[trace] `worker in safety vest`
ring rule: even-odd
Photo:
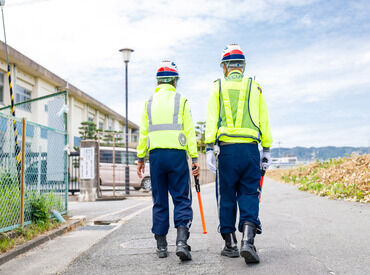
[[[213,84],[208,104],[205,136],[207,163],[208,168],[216,174],[216,194],[219,218],[219,230],[225,242],[225,246],[220,255],[231,257],[240,257],[235,232],[235,225],[238,205],[240,218],[238,229],[243,234],[241,244],[240,255],[245,258],[246,263],[260,262],[254,243],[255,234],[262,232],[259,217],[259,198],[261,190],[260,186],[261,172],[260,168],[267,170],[271,162],[270,151],[272,140],[267,109],[261,88],[254,80],[243,75],[245,67],[245,57],[238,44],[232,44],[227,46],[222,55],[221,66],[223,68],[224,78],[216,80]],[[258,143],[262,143],[263,151],[261,159],[258,147]]]
[[[191,183],[187,157],[187,152],[192,159],[193,175],[199,177],[199,170],[196,137],[189,104],[185,97],[175,91],[179,77],[176,63],[169,61],[162,61],[156,75],[158,84],[154,94],[146,101],[141,123],[139,144],[137,148],[137,155],[139,159],[137,169],[138,176],[141,177],[144,172],[144,158],[149,150],[150,173],[151,177],[153,204],[153,222],[152,231],[157,242],[157,253],[160,258],[164,258],[168,256],[166,238],[169,228],[169,215],[168,192],[171,194],[174,206],[174,222],[177,229],[176,254],[182,261],[191,260],[190,247],[187,243],[189,236],[189,229],[192,223],[193,214],[191,206],[192,202]]]

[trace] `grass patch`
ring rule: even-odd
[[[64,210],[63,198],[52,192],[40,194],[34,190],[27,190],[24,199],[24,218],[26,222],[32,220],[32,224],[24,227],[20,227],[9,232],[0,234],[0,251],[3,253],[13,248],[14,246],[22,244],[48,231],[59,227],[60,223],[53,219],[50,219],[51,214],[51,210],[56,210],[60,211]],[[9,178],[7,174],[6,177],[7,181],[0,181],[0,225],[2,228],[20,224],[20,189],[17,182],[15,183],[8,180]]]
[[[22,228],[18,228],[10,232],[0,234],[0,253],[4,253],[15,247],[16,245],[20,245],[48,231],[58,228],[62,224],[54,220],[45,222],[34,223],[30,225],[26,226]]]
[[[20,186],[18,182],[17,174],[0,168],[0,229],[20,224],[21,210],[21,193]],[[51,191],[43,192],[40,194],[34,189],[25,188],[24,203],[24,221],[34,221],[43,220],[45,221],[49,219],[51,210],[56,210],[62,213],[65,209],[65,199],[64,194],[58,193]]]
[[[331,160],[321,162],[317,161],[314,163],[291,169],[279,169],[268,171],[267,175],[276,180],[286,183],[291,183],[298,186],[298,190],[314,193],[320,196],[326,196],[333,199],[343,199],[366,203],[370,203],[370,178],[369,174],[370,160],[370,155],[352,156],[341,159],[329,159]]]

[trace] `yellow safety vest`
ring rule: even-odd
[[[218,139],[221,140],[226,139],[222,137],[249,138],[253,139],[259,142],[260,140],[260,131],[256,124],[258,121],[258,117],[255,117],[256,123],[253,121],[250,110],[250,99],[255,95],[251,95],[252,79],[250,78],[242,78],[240,82],[232,81],[219,80],[219,95],[220,109],[219,126],[217,134]],[[230,97],[231,93],[235,93],[233,96],[238,98],[238,102],[233,111]]]
[[[192,158],[196,158],[198,156],[195,136],[195,129],[190,116],[190,110],[185,97],[181,96],[171,84],[162,84],[157,87],[155,94],[147,101],[141,124],[139,144],[137,148],[138,152],[138,157],[141,158],[145,156],[146,150],[150,151],[157,148],[161,148],[187,150]]]
[[[208,104],[207,120],[206,124],[205,143],[212,144],[217,140],[225,142],[234,143],[261,142],[263,147],[271,147],[272,140],[269,122],[266,104],[262,94],[260,86],[250,78],[244,77],[239,71],[233,71],[225,78],[221,80],[215,81]]]

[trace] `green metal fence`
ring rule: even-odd
[[[66,149],[67,137],[66,92],[60,92],[56,94],[30,100],[16,105],[16,114],[26,119],[13,118],[10,114],[10,107],[0,108],[0,232],[4,232],[32,222],[32,214],[31,201],[39,196],[44,196],[50,209],[66,213],[68,206],[68,162]],[[15,144],[13,124],[16,124],[19,145],[24,156],[22,163],[22,173],[18,170],[15,155]]]

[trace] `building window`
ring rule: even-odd
[[[88,117],[88,121],[93,122],[94,120],[94,118],[90,116]]]
[[[15,96],[15,103],[20,103],[31,99],[31,91],[19,86],[16,87]],[[17,108],[22,109],[26,111],[31,112],[31,103],[25,103],[27,104],[22,104],[17,106]]]
[[[4,74],[2,73],[0,73],[0,103],[4,103]]]
[[[43,128],[41,128],[41,138],[46,139],[47,139],[48,135],[48,133],[47,129]]]
[[[108,119],[108,130],[113,130],[113,120],[109,118]]]
[[[9,122],[6,118],[0,117],[0,130],[1,132],[5,132],[7,130]]]
[[[26,136],[29,137],[33,137],[34,135],[34,126],[30,125],[26,125]]]
[[[99,122],[99,129],[104,130],[104,123],[103,122]]]
[[[81,138],[80,137],[76,137],[75,135],[74,140],[74,146],[80,147]]]

